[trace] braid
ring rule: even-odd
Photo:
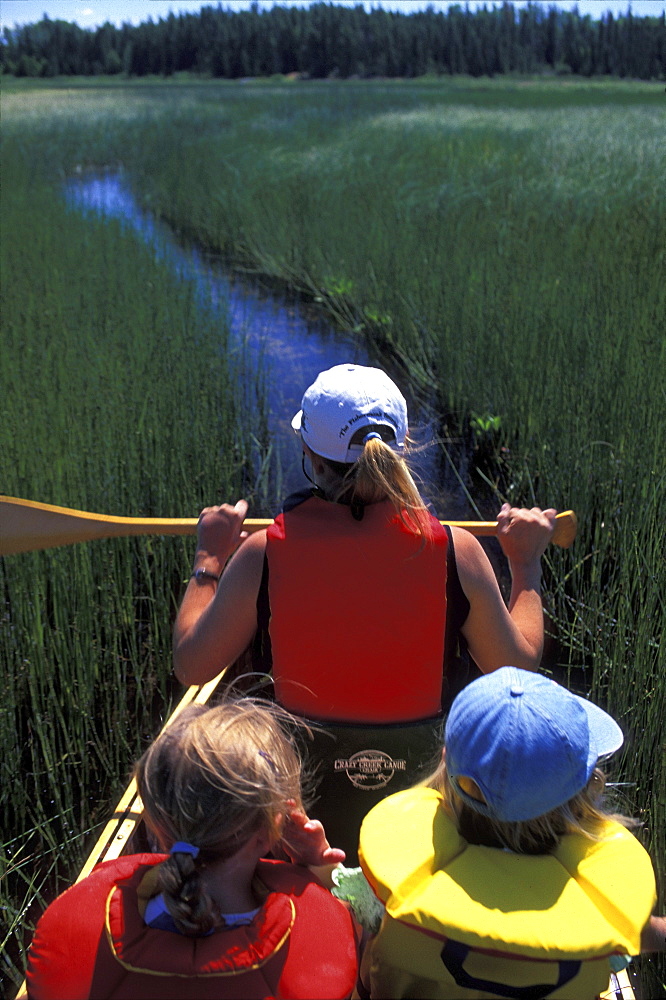
[[[221,921],[213,902],[202,886],[197,861],[189,854],[178,852],[173,854],[160,866],[158,874],[158,886],[163,895],[166,906],[180,932],[189,936],[204,936],[219,925]]]

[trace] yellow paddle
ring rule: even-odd
[[[196,533],[198,518],[140,518],[97,514],[6,496],[0,496],[0,556],[8,555],[104,538],[138,535],[192,535]],[[552,542],[562,547],[569,547],[575,538],[577,527],[576,517],[573,511],[566,511],[557,515]],[[443,524],[463,528],[478,536],[491,536],[496,534],[497,522],[455,521],[442,521]],[[269,519],[249,519],[244,522],[245,530],[252,532],[265,528],[273,522]]]

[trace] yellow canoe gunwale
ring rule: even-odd
[[[143,817],[143,806],[136,786],[136,782],[133,778],[118,802],[111,816],[105,825],[76,879],[75,884],[87,877],[99,863],[116,859],[123,854],[133,833],[141,822]],[[162,728],[161,732],[171,725],[184,709],[190,705],[207,703],[224,678],[227,668],[203,685],[194,685],[187,688],[166,722]],[[27,985],[24,979],[16,995],[15,1000],[27,1000]]]

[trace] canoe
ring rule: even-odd
[[[105,861],[116,859],[124,853],[132,836],[142,822],[143,806],[133,778],[124,792],[74,882],[78,882],[88,876],[97,865]],[[192,686],[187,689],[163,727],[162,731],[168,727],[187,706],[197,704],[205,704],[211,697],[224,677],[226,670],[203,685]],[[616,973],[612,971],[607,991],[601,994],[599,1000],[637,1000],[628,972],[624,969]],[[24,980],[16,996],[16,1000],[27,1000],[27,988]]]
[[[136,786],[136,782],[133,777],[74,882],[79,882],[89,874],[97,864],[119,857],[124,851],[132,835],[142,820],[143,806]],[[213,694],[223,678],[226,670],[222,670],[216,677],[202,685],[188,687],[181,699],[163,727],[162,732],[175,720],[187,706],[197,704],[205,704]]]
[[[47,505],[0,495],[4,526],[0,536],[0,555],[6,555],[94,539],[141,534],[195,534],[197,519],[146,519],[111,517]],[[133,778],[117,804],[77,877],[76,882],[86,878],[99,863],[119,858],[127,849],[130,839],[142,823],[143,807]],[[213,694],[227,671],[223,671],[209,682],[187,689],[162,729],[168,727],[188,705],[205,704]],[[636,1000],[627,970],[611,974],[608,990],[599,1000]],[[571,544],[576,534],[576,519],[572,510],[559,514],[554,542],[566,548]],[[493,535],[496,530],[496,522],[441,522],[465,528],[476,535]],[[245,529],[252,531],[267,527],[270,520],[245,521]],[[16,995],[16,1000],[28,1000],[25,980]]]
[[[632,985],[628,972],[624,969],[617,973],[613,972],[611,974],[608,990],[600,995],[599,1000],[639,1000]]]

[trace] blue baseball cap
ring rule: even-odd
[[[585,787],[599,759],[614,753],[623,743],[623,734],[617,723],[603,710],[544,676],[507,665],[474,681],[454,699],[445,728],[446,765],[449,778],[456,791],[471,808],[494,819],[509,822],[529,820],[545,814],[568,801]],[[463,775],[473,779],[484,796],[485,803],[476,800],[461,788],[459,780]]]

